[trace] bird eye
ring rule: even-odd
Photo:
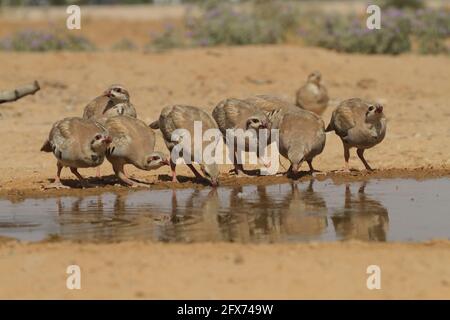
[[[97,140],[99,140],[103,137],[99,134],[95,136],[96,141]]]
[[[368,110],[371,111],[375,110],[374,109],[374,106],[370,106]]]

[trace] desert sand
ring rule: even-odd
[[[55,176],[55,160],[52,155],[38,152],[54,121],[64,117],[81,115],[85,105],[112,83],[121,83],[128,87],[140,118],[147,122],[155,120],[163,106],[178,103],[196,105],[210,111],[221,99],[271,93],[293,101],[295,92],[312,70],[321,70],[334,105],[343,99],[357,97],[376,100],[384,104],[388,121],[388,134],[382,144],[366,152],[366,158],[377,171],[371,175],[363,171],[357,175],[357,179],[381,176],[422,176],[429,174],[449,176],[450,164],[449,138],[450,60],[444,56],[421,56],[410,54],[399,56],[369,56],[340,54],[320,49],[290,45],[223,48],[185,49],[158,53],[129,52],[57,53],[0,53],[1,76],[0,87],[3,91],[34,80],[40,81],[42,91],[16,102],[0,105],[0,134],[2,138],[0,164],[0,196],[44,196],[74,192],[78,193],[101,192],[102,188],[92,190],[42,191],[41,187]],[[41,243],[33,244],[2,241],[0,245],[0,298],[310,298],[450,298],[450,242],[368,244],[359,242],[259,245],[225,244],[159,244],[139,242],[113,244]],[[343,167],[343,155],[341,143],[335,135],[329,134],[324,152],[315,160],[316,169],[329,172]],[[191,187],[197,185],[190,180],[179,185],[157,181],[170,173],[167,167],[154,172],[145,172],[129,167],[130,175],[155,183],[155,187]],[[71,291],[65,288],[66,269],[69,264],[79,264],[82,270],[82,290]],[[382,269],[382,290],[366,289],[366,267],[377,263]],[[264,183],[264,178],[238,180],[227,176],[228,166],[222,166],[224,183]],[[351,167],[362,170],[363,166],[353,152],[351,160]],[[62,174],[66,183],[76,185],[74,178],[67,170]],[[111,167],[106,162],[102,167],[102,174],[112,175]],[[189,170],[179,165],[179,175],[191,177]],[[80,170],[86,176],[94,176],[95,169]],[[322,117],[328,123],[332,111],[331,107]],[[159,132],[157,148],[165,150]],[[123,187],[109,186],[105,189],[121,192]]]
[[[159,244],[139,242],[112,244],[90,244],[56,243],[22,244],[7,242],[0,245],[0,298],[83,299],[296,299],[450,299],[450,243],[446,241],[433,241],[422,244],[372,244],[357,242],[317,244],[251,245],[227,244]],[[81,290],[70,290],[66,288],[67,266],[76,264],[81,268]],[[365,284],[369,276],[366,272],[369,265],[378,265],[381,269],[381,289],[369,290]]]

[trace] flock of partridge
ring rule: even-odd
[[[381,105],[355,98],[342,101],[334,110],[329,125],[325,128],[324,123],[320,116],[327,107],[329,100],[326,88],[321,83],[321,73],[316,71],[309,75],[306,84],[296,92],[296,105],[274,96],[260,95],[244,99],[227,99],[220,102],[214,109],[211,115],[196,107],[184,105],[174,105],[163,108],[158,120],[148,125],[138,119],[136,111],[130,100],[129,92],[122,85],[113,85],[100,96],[91,101],[85,108],[82,118],[76,117],[66,118],[55,123],[40,151],[52,152],[57,159],[57,174],[55,182],[48,187],[67,188],[60,182],[60,174],[63,167],[69,167],[85,188],[89,185],[78,172],[78,168],[97,167],[102,164],[106,157],[111,164],[116,175],[124,184],[131,186],[149,186],[129,178],[124,169],[124,164],[131,164],[142,170],[153,170],[165,165],[171,165],[173,182],[177,181],[175,170],[176,161],[161,152],[155,151],[155,134],[153,129],[160,129],[169,152],[175,147],[178,141],[172,141],[172,133],[178,129],[185,129],[192,133],[195,121],[201,121],[203,130],[214,128],[219,129],[225,139],[226,130],[243,129],[241,130],[279,129],[278,147],[280,154],[289,160],[291,164],[287,174],[295,174],[304,160],[307,162],[311,172],[315,171],[312,164],[313,159],[323,151],[326,139],[326,132],[333,131],[341,138],[344,148],[345,170],[348,171],[349,150],[353,147],[357,148],[357,154],[367,169],[372,170],[364,157],[364,150],[375,146],[384,139],[386,131],[386,122]],[[218,184],[219,170],[217,163],[198,163],[203,174],[201,175],[192,164],[187,164],[197,178],[205,178],[214,186]],[[240,175],[246,172],[234,154],[234,174]],[[97,176],[101,173],[97,168]]]

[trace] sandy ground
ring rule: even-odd
[[[339,179],[366,179],[371,177],[449,175],[450,165],[449,137],[450,61],[448,57],[407,55],[396,57],[337,54],[326,50],[285,45],[181,50],[161,53],[123,52],[72,53],[0,53],[1,76],[0,89],[10,89],[35,79],[41,83],[42,91],[13,103],[0,105],[0,134],[2,138],[0,164],[0,196],[50,196],[64,193],[40,190],[55,174],[55,160],[52,155],[38,152],[54,121],[69,116],[80,116],[85,105],[112,83],[121,83],[128,87],[141,119],[148,122],[157,118],[162,107],[174,103],[192,104],[210,111],[221,99],[271,93],[293,100],[295,90],[301,85],[312,70],[320,70],[334,102],[351,97],[360,97],[383,102],[389,120],[387,137],[383,143],[366,153],[368,161],[378,170],[370,175],[365,172],[348,177],[330,176]],[[314,244],[241,245],[237,244],[156,244],[137,242],[114,244],[45,243],[31,244],[0,241],[0,298],[450,298],[450,242],[435,242],[423,244],[369,244],[353,242]],[[316,168],[328,172],[343,167],[342,145],[335,135],[328,135],[326,149],[315,161]],[[180,185],[174,185],[166,181],[169,171],[167,167],[154,172],[144,172],[128,168],[132,175],[155,183],[154,187],[203,187],[184,177]],[[77,263],[82,269],[82,291],[70,291],[65,288],[66,266]],[[382,269],[382,290],[369,291],[366,287],[366,269],[369,264],[378,264]],[[222,166],[224,184],[276,182],[283,178],[245,178],[239,181],[226,175],[229,167]],[[76,193],[101,192],[105,190],[123,192],[124,188],[109,186],[97,189],[64,191]],[[134,22],[139,40],[144,41],[147,36],[138,19]],[[76,186],[76,182],[67,169],[64,173],[65,182]],[[364,168],[353,153],[350,164],[357,169]],[[102,174],[109,175],[113,172],[107,163],[102,166]],[[187,169],[179,165],[180,176],[192,177]],[[80,170],[85,176],[94,176],[95,169]],[[104,38],[109,29],[99,29],[98,38]],[[328,123],[332,110],[328,109],[322,118]],[[159,132],[157,147],[165,151]],[[106,39],[105,46],[114,42]]]
[[[226,244],[161,244],[141,243],[95,244],[45,243],[28,245],[9,242],[0,245],[0,298],[39,298],[43,299],[58,298],[69,299],[92,298],[105,299],[109,298],[162,299],[330,299],[353,299],[357,298],[370,299],[450,299],[450,241],[434,241],[422,244],[371,244],[356,242],[320,244],[250,245]],[[70,290],[66,288],[67,266],[76,264],[81,268],[81,290]],[[366,285],[368,276],[366,268],[370,265],[378,265],[381,270],[381,289],[369,290]]]

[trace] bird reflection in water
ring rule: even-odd
[[[192,190],[187,200],[183,203],[179,203],[177,190],[172,192],[171,213],[165,217],[160,217],[158,229],[158,240],[169,241],[173,240],[204,241],[252,242],[272,242],[295,237],[313,238],[321,234],[327,228],[327,208],[324,200],[319,193],[314,192],[313,186],[312,180],[304,191],[297,183],[274,186],[262,186],[227,188],[205,192],[205,190]]]
[[[388,210],[379,201],[372,199],[366,195],[365,190],[367,183],[363,181],[356,196],[352,195],[349,184],[346,185],[345,196],[345,201],[344,208],[336,210],[331,217],[337,236],[344,239],[355,239],[367,241],[386,241],[386,237],[389,223]]]
[[[314,190],[314,179],[305,184],[297,182],[277,185],[258,185],[240,186],[232,188],[159,190],[112,194],[112,193],[82,198],[66,197],[56,199],[59,234],[63,237],[78,240],[97,240],[116,241],[136,239],[169,242],[213,242],[217,241],[236,242],[266,242],[320,240],[325,235],[329,236],[328,219],[330,213],[334,229],[332,238],[385,241],[388,227],[388,211],[383,205],[365,194],[365,183],[361,186],[357,195],[352,195],[348,184],[346,188],[344,208],[328,208],[322,193]]]

